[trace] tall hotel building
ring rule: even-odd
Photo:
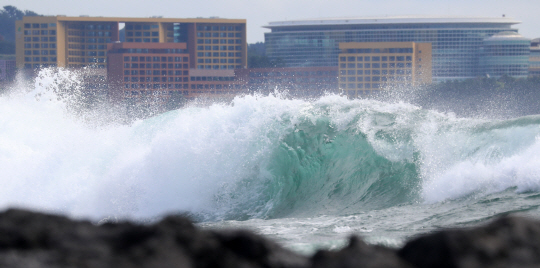
[[[185,43],[191,55],[191,68],[206,69],[229,69],[244,68],[247,64],[246,21],[241,19],[183,19],[161,18],[117,18],[95,17],[68,17],[64,16],[44,17],[26,17],[16,23],[17,57],[18,68],[38,68],[42,66],[74,67],[95,66],[102,68],[106,68],[106,58],[107,44],[122,41],[128,43]],[[119,31],[121,22],[125,27],[125,40],[120,40]]]
[[[46,16],[41,17],[26,17],[16,23],[16,60],[18,69],[33,69],[50,66],[55,67],[80,68],[85,67],[107,70],[107,65],[116,66],[115,70],[109,68],[113,75],[113,83],[120,86],[125,90],[129,89],[135,94],[137,90],[162,90],[179,90],[193,96],[215,87],[215,82],[199,85],[190,83],[203,76],[207,80],[234,80],[234,69],[247,68],[246,19],[201,18],[189,19],[163,18],[133,18]],[[114,51],[114,56],[108,57],[108,50]],[[120,31],[123,26],[125,35],[120,37]]]
[[[320,19],[272,22],[265,27],[272,30],[265,34],[266,53],[271,59],[284,61],[288,67],[317,66],[338,66],[339,62],[340,43],[357,42],[405,42],[432,43],[432,76],[434,81],[470,78],[480,75],[483,69],[480,62],[481,48],[485,39],[504,31],[518,32],[510,27],[520,22],[507,17],[493,18],[424,17],[383,17],[381,18]]]

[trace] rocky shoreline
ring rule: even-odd
[[[103,224],[98,226],[87,221],[76,221],[60,216],[15,209],[0,213],[0,267],[90,267],[110,268],[137,267],[261,267],[268,268],[376,267],[540,267],[540,221],[523,217],[507,216],[499,218],[486,225],[472,228],[443,230],[419,236],[409,241],[400,249],[365,244],[359,237],[351,236],[348,246],[338,251],[321,250],[310,256],[303,256],[286,249],[274,242],[246,230],[209,230],[197,228],[187,218],[180,216],[169,216],[154,225],[142,225],[128,222]]]

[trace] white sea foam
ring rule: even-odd
[[[501,156],[497,154],[496,161],[485,157],[480,159],[473,157],[458,162],[441,171],[437,176],[427,181],[424,187],[424,197],[427,202],[437,202],[448,199],[453,199],[469,195],[475,193],[484,194],[488,194],[505,190],[511,188],[516,188],[517,192],[540,191],[540,156],[538,153],[540,150],[540,143],[537,138],[531,145],[518,151]]]
[[[274,96],[266,97],[247,96],[236,100],[233,105],[219,104],[201,108],[194,106],[128,125],[102,125],[97,127],[71,114],[65,100],[61,99],[55,90],[56,82],[66,80],[48,73],[42,73],[31,90],[21,90],[0,98],[0,194],[0,209],[15,206],[63,213],[77,217],[88,217],[96,219],[112,215],[118,217],[150,218],[174,211],[212,212],[217,219],[239,203],[257,199],[257,183],[247,181],[241,182],[247,178],[265,178],[265,171],[261,167],[273,146],[286,129],[278,126],[283,116],[289,114],[298,115],[305,102],[292,100],[286,101]],[[290,127],[295,124],[293,116],[290,120]]]
[[[522,125],[510,122],[504,126],[498,127],[503,122],[468,119],[453,119],[445,121],[440,121],[424,124],[415,139],[415,147],[420,149],[422,156],[421,170],[424,182],[422,195],[426,202],[439,202],[445,200],[459,198],[473,194],[483,195],[515,188],[519,192],[540,190],[540,159],[537,153],[540,148],[538,138],[540,134],[540,126],[536,123]]]

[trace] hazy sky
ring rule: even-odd
[[[272,21],[276,21],[315,18],[342,17],[383,16],[408,15],[439,15],[493,17],[500,17],[504,14],[523,23],[514,26],[524,36],[530,38],[540,38],[540,17],[538,13],[540,6],[540,0],[368,0],[226,0],[121,0],[52,0],[48,1],[36,0],[0,0],[0,6],[12,5],[22,10],[31,10],[40,14],[76,16],[82,15],[97,16],[140,17],[160,16],[175,18],[189,18],[217,16],[221,18],[247,19],[248,35],[248,43],[264,42],[264,32],[270,31],[261,27]]]

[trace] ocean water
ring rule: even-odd
[[[121,111],[104,107],[88,110],[80,109],[76,74],[62,71],[43,71],[33,84],[16,86],[12,91],[0,96],[0,209],[16,207],[63,214],[76,219],[88,219],[94,222],[125,220],[150,222],[170,213],[187,213],[203,228],[247,228],[277,241],[288,248],[308,254],[319,248],[340,248],[351,234],[361,235],[368,243],[399,247],[410,237],[444,227],[458,227],[479,224],[504,214],[517,213],[538,217],[540,200],[540,115],[507,119],[463,118],[397,101],[353,100],[337,95],[329,95],[311,100],[290,99],[283,92],[265,96],[249,95],[236,97],[232,102],[207,105],[190,104],[183,108],[127,124],[115,121]]]

